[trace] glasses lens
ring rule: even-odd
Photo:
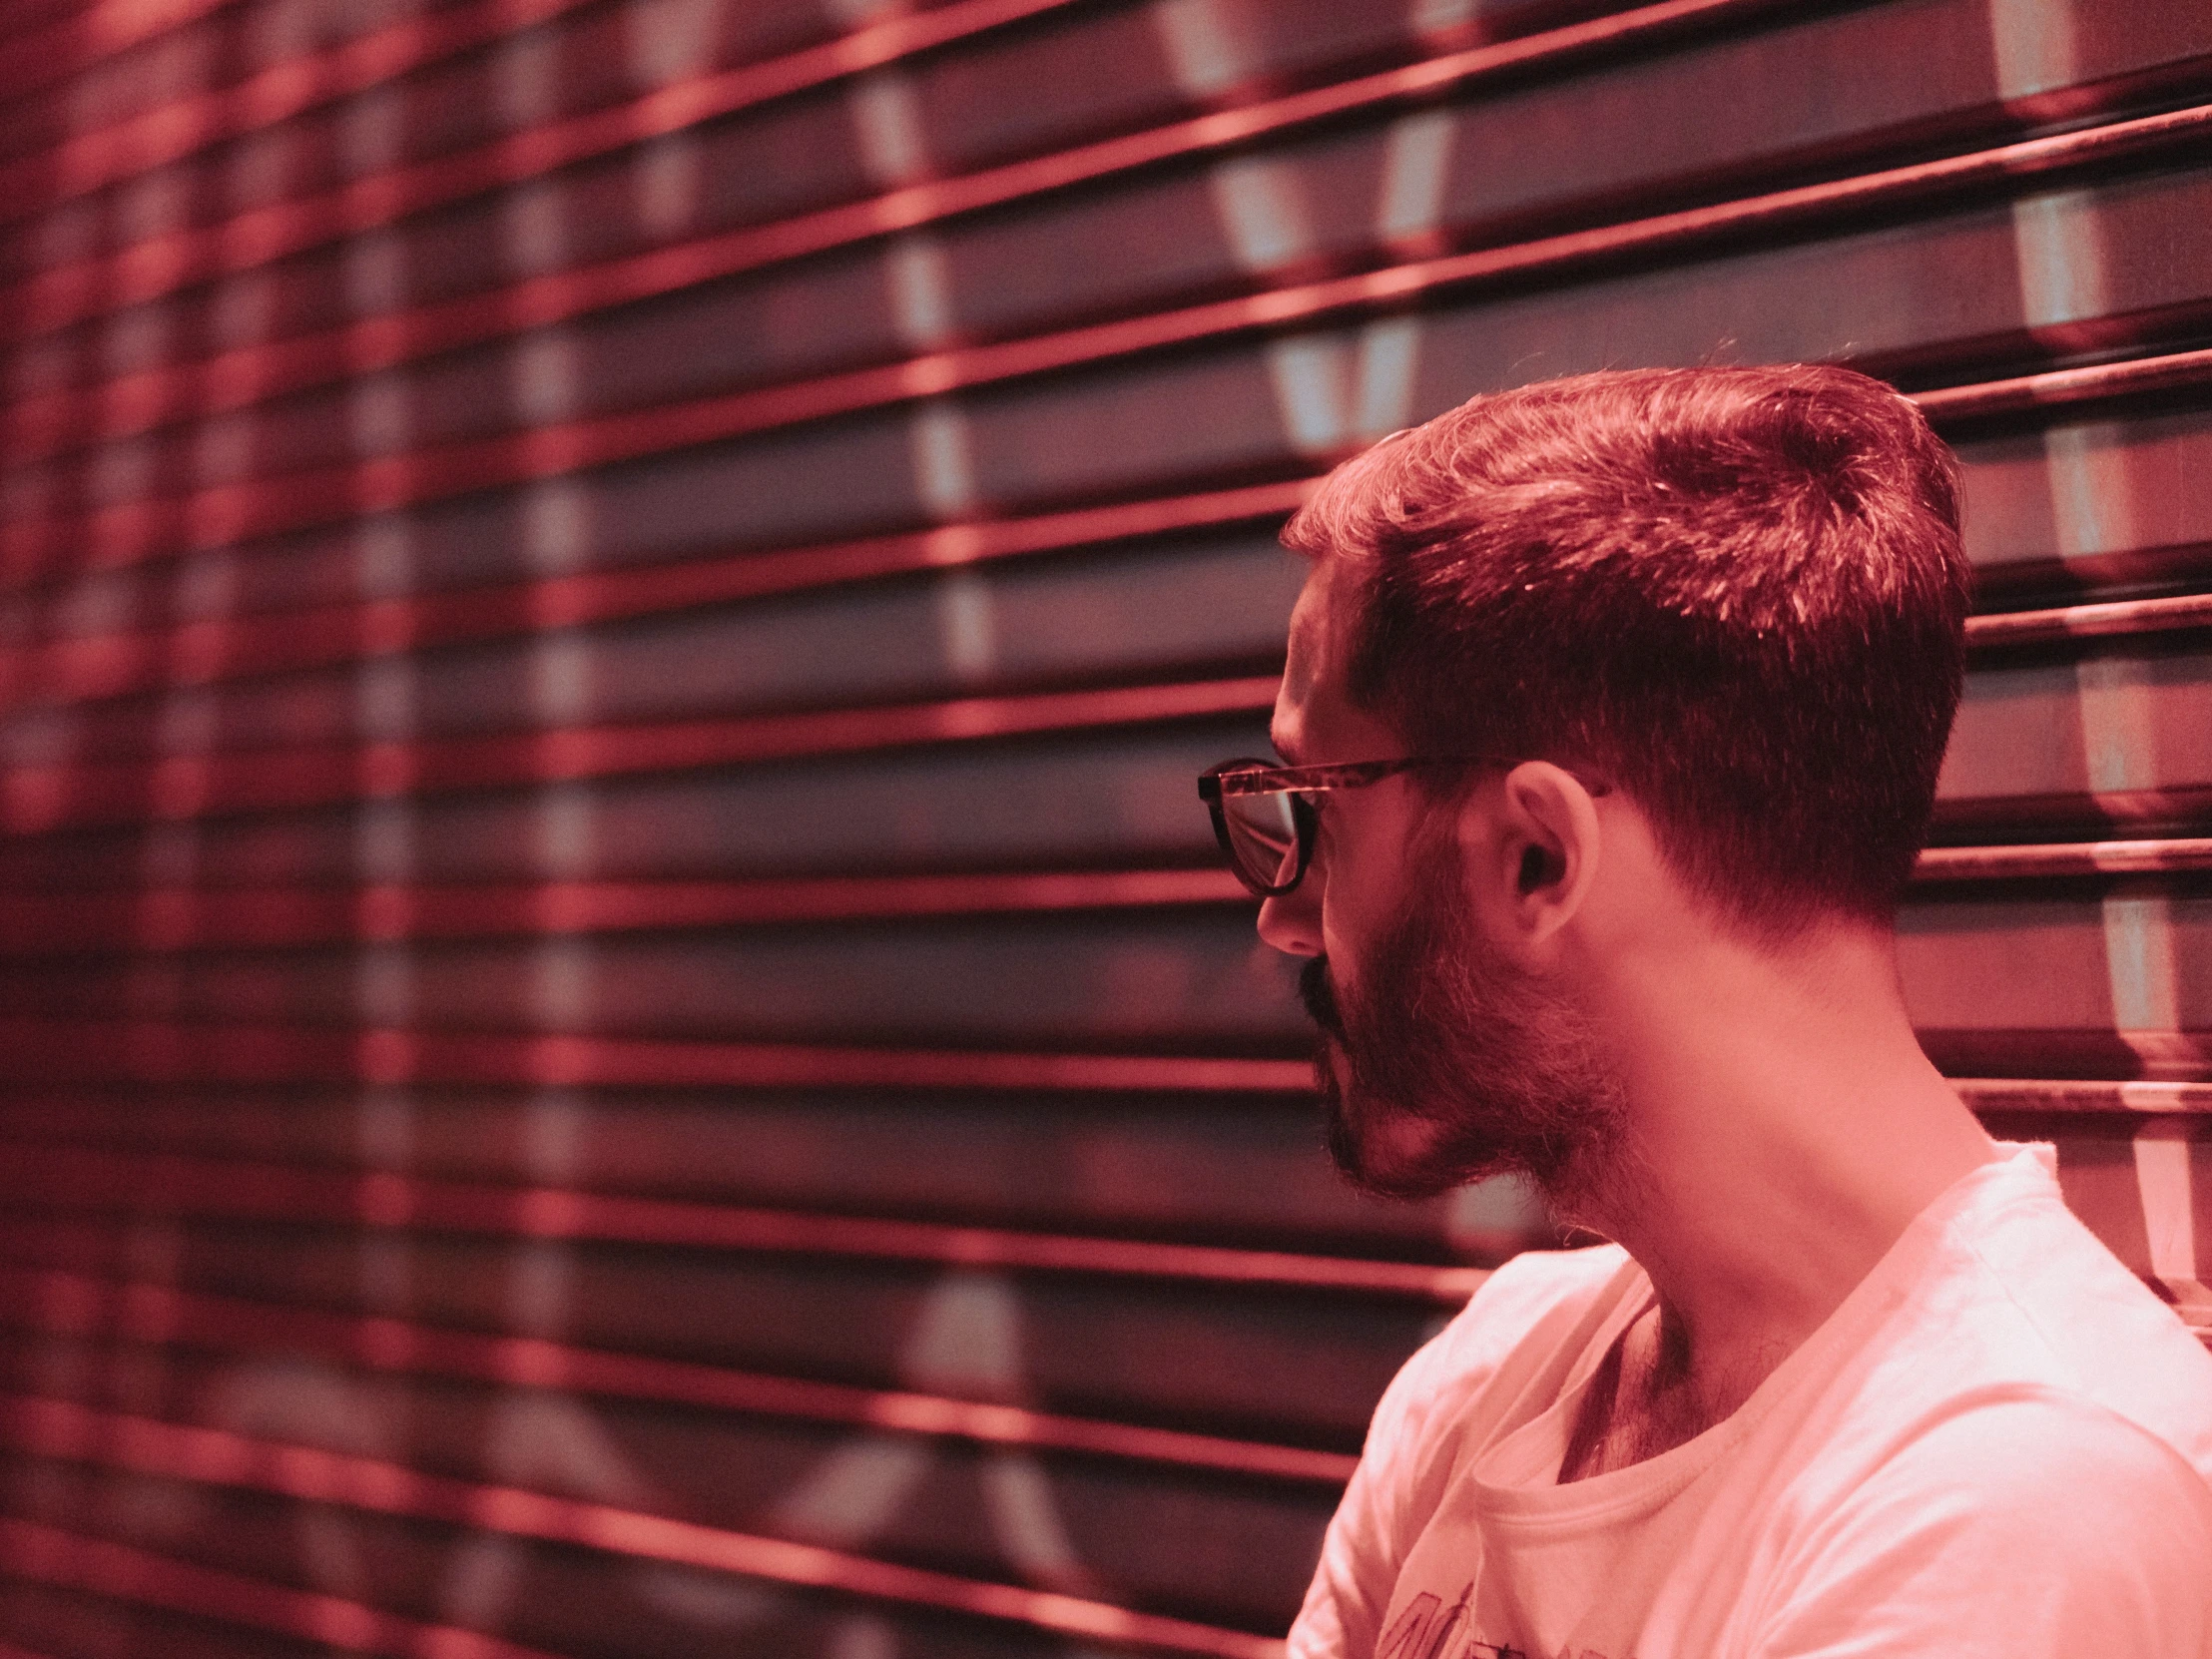
[[[1298,871],[1298,830],[1290,791],[1227,796],[1222,804],[1238,865],[1247,878],[1263,887],[1274,888],[1291,881]]]

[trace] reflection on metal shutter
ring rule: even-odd
[[[2192,0],[1895,0],[1811,8],[1753,0],[22,0],[0,24],[0,1644],[46,1654],[1276,1654],[1372,1402],[1398,1361],[1540,1222],[1508,1189],[1386,1211],[1338,1190],[1314,1150],[1296,999],[1212,853],[1190,777],[1263,737],[1296,570],[1273,531],[1334,458],[1477,390],[1604,364],[1837,357],[1915,392],[1963,456],[1982,609],[1936,836],[1901,931],[1905,979],[1930,1047],[1999,1130],[2055,1137],[2070,1201],[2192,1320],[2212,1320],[2194,1240],[2212,1236],[2212,16]]]

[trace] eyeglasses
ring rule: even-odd
[[[1430,757],[1299,767],[1280,767],[1254,758],[1226,761],[1199,778],[1197,790],[1209,809],[1216,834],[1241,882],[1257,897],[1280,897],[1293,891],[1303,878],[1312,855],[1322,796],[1333,790],[1361,788],[1413,769],[1445,765],[1487,764],[1513,766],[1517,761],[1495,756]]]

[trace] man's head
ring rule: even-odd
[[[1317,875],[1337,916],[1330,933],[1290,925],[1294,899],[1274,902],[1262,928],[1287,948],[1337,959],[1309,970],[1309,1004],[1322,1022],[1340,1146],[1356,1176],[1386,1190],[1427,1191],[1503,1166],[1561,1184],[1620,1115],[1620,1087],[1570,990],[1485,944],[1480,893],[1444,821],[1475,791],[1504,789],[1503,811],[1527,820],[1516,885],[1541,899],[1575,873],[1548,849],[1573,846],[1576,814],[1632,812],[1672,884],[1717,928],[1766,949],[1830,925],[1886,928],[1923,836],[1960,684],[1968,576],[1957,538],[1955,464],[1910,403],[1880,383],[1839,368],[1787,367],[1596,373],[1479,398],[1354,458],[1329,478],[1284,534],[1318,565],[1297,617],[1277,732],[1303,762],[1484,755],[1540,764],[1428,768],[1327,805]]]

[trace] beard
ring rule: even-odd
[[[1420,1200],[1489,1176],[1516,1174],[1533,1180],[1559,1213],[1580,1209],[1616,1163],[1626,1094],[1586,1019],[1553,982],[1490,956],[1468,939],[1466,880],[1455,848],[1435,847],[1415,859],[1416,877],[1402,910],[1364,965],[1358,984],[1338,987],[1323,956],[1310,959],[1300,975],[1301,996],[1322,1034],[1315,1064],[1333,1159],[1352,1185],[1380,1197]]]

